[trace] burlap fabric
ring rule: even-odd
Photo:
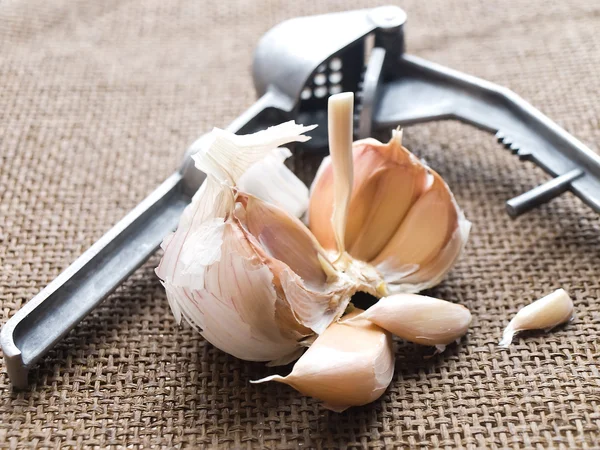
[[[407,128],[405,144],[445,176],[474,226],[465,255],[433,294],[469,306],[475,317],[468,337],[439,356],[424,360],[431,350],[398,342],[396,373],[387,393],[373,404],[338,414],[321,409],[316,402],[283,385],[249,385],[249,381],[275,372],[261,364],[244,362],[216,350],[188,326],[176,327],[154,270],[158,254],[65,339],[31,374],[31,389],[13,393],[3,365],[0,374],[0,448],[166,447],[295,449],[300,448],[600,448],[600,280],[600,218],[569,194],[513,222],[504,212],[504,201],[546,179],[542,171],[511,156],[489,135],[455,123],[440,123]],[[3,323],[177,167],[187,145],[212,126],[225,126],[254,100],[250,69],[252,52],[260,36],[274,24],[293,16],[371,6],[378,2],[169,1],[165,2],[4,0],[0,5],[0,315]],[[600,49],[599,42],[600,4],[592,0],[487,2],[406,0],[400,5],[408,11],[407,40],[409,52],[512,88],[590,146],[597,148],[600,137]],[[554,332],[524,335],[507,351],[496,345],[509,318],[522,306],[562,285],[575,298],[576,320]],[[292,163],[307,182],[318,161],[298,157]]]

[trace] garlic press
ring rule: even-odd
[[[404,36],[405,11],[395,6],[382,7],[291,19],[276,26],[264,35],[258,45],[253,61],[253,79],[259,99],[227,128],[231,131],[242,134],[254,132],[288,120],[321,125],[310,133],[312,140],[294,146],[296,152],[327,152],[327,97],[342,91],[353,91],[358,99],[355,106],[355,138],[359,139],[394,127],[435,120],[456,119],[493,133],[500,142],[523,160],[531,161],[552,176],[551,180],[506,202],[507,213],[516,216],[569,190],[595,211],[600,213],[600,157],[532,106],[510,90],[405,53]],[[176,228],[180,215],[204,180],[204,175],[196,169],[188,151],[179,170],[173,174],[35,297],[23,306],[1,329],[0,338],[9,377],[15,388],[27,387],[29,369],[150,256],[155,252],[165,235]]]

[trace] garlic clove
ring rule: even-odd
[[[398,294],[379,299],[379,301],[353,320],[366,319],[397,336],[414,343],[431,346],[445,346],[459,339],[466,334],[472,319],[471,314],[467,308],[461,305],[430,297],[413,294]]]
[[[239,207],[235,209],[234,218],[238,221],[255,253],[268,265],[275,277],[274,282],[281,295],[289,305],[296,321],[318,333],[322,333],[331,322],[342,315],[352,295],[360,286],[359,280],[353,279],[339,272],[332,264],[310,231],[298,220],[275,206],[243,193],[238,193],[236,201]]]
[[[421,193],[426,178],[425,171],[400,169],[388,169],[374,174],[368,189],[363,190],[362,195],[357,197],[361,203],[370,205],[368,215],[362,222],[356,233],[349,251],[356,258],[363,261],[370,261],[378,256],[398,229],[415,200]],[[348,224],[353,225],[353,215]]]
[[[417,292],[435,286],[447,273],[462,251],[467,241],[471,225],[458,208],[450,191],[439,175],[433,173],[434,180],[430,188],[413,205],[397,232],[376,259],[370,262],[384,275],[390,293]]]
[[[436,257],[426,264],[421,266],[417,264],[411,263],[400,265],[393,258],[383,261],[376,266],[377,271],[383,276],[390,294],[403,293],[416,293],[432,287],[438,284],[450,269],[466,245],[470,231],[471,223],[465,219],[463,214],[459,211],[458,227],[454,232],[442,250],[438,253]]]
[[[257,383],[272,381],[288,384],[305,395],[317,398],[324,402],[324,407],[339,413],[352,406],[364,405],[377,399],[382,395],[390,383],[394,372],[394,357],[392,349],[392,340],[390,334],[366,320],[354,320],[347,323],[345,319],[329,326],[325,332],[319,336],[307,351],[296,363],[291,373],[285,377],[277,375],[250,382]],[[351,318],[362,311],[356,310],[347,316]]]
[[[384,261],[389,265],[400,267],[413,264],[421,266],[435,258],[447,241],[450,227],[456,225],[456,213],[450,201],[448,192],[443,189],[443,185],[438,178],[434,186],[420,197],[411,209],[397,231],[384,248],[371,263],[376,266]]]
[[[511,343],[515,334],[520,331],[541,329],[548,330],[568,321],[572,318],[574,306],[570,297],[564,289],[558,289],[552,293],[520,309],[504,330],[503,337],[499,344],[502,347],[508,347]]]
[[[378,255],[396,232],[412,205],[427,187],[431,177],[424,166],[412,155],[401,146],[402,131],[394,131],[389,143],[383,144],[371,138],[355,142],[354,147],[356,166],[355,194],[351,207],[353,212],[360,205],[367,205],[368,213],[363,217],[352,215],[348,221],[349,235],[351,242],[349,251],[355,258],[365,261],[371,261]]]
[[[357,259],[368,261],[374,258],[396,231],[407,211],[426,186],[428,174],[424,166],[401,145],[402,132],[394,131],[392,139],[384,144],[370,137],[353,143],[354,180],[350,205],[351,213],[347,219],[345,244],[352,256]],[[326,249],[335,249],[335,240],[330,222],[333,208],[333,168],[330,157],[326,157],[321,165],[311,188],[311,198],[315,198],[309,205],[309,221],[311,230]]]
[[[323,285],[327,279],[327,275],[323,269],[322,262],[318,257],[326,258],[325,252],[312,234],[300,220],[288,214],[283,210],[271,204],[244,193],[239,193],[237,200],[245,206],[244,224],[248,230],[260,243],[270,256],[286,264],[307,283],[313,285]]]

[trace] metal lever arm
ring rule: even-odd
[[[20,388],[26,387],[29,367],[49,350],[151,255],[157,249],[165,235],[176,227],[181,213],[191,199],[182,188],[183,176],[179,173],[175,173],[99,240],[39,294],[22,307],[2,328],[0,339],[9,376],[14,386]]]
[[[600,201],[597,194],[600,190],[600,155],[595,153],[512,91],[481,79],[458,72],[413,56],[404,54],[399,59],[388,79],[384,80],[373,115],[373,127],[378,129],[442,119],[457,119],[496,134],[500,141],[523,159],[532,160],[554,177],[578,170],[583,173],[570,181],[569,189],[593,209],[600,213]],[[539,203],[549,199],[547,190],[540,190]],[[534,204],[536,199],[528,198],[529,204]]]
[[[178,225],[181,214],[204,179],[204,175],[194,168],[192,159],[187,154],[182,169],[171,176],[35,297],[24,305],[3,327],[0,333],[0,340],[9,377],[14,387],[23,388],[27,386],[29,368],[46,353],[155,252],[164,237]],[[289,117],[292,104],[285,96],[269,91],[227,128],[234,132],[248,132],[274,125]]]

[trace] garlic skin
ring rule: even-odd
[[[250,383],[274,381],[290,385],[303,394],[317,398],[324,402],[322,406],[336,412],[341,412],[350,407],[364,405],[377,399],[383,394],[390,383],[394,373],[394,356],[392,348],[392,340],[390,334],[367,320],[350,320],[362,311],[357,309],[338,322],[331,324],[314,342],[295,364],[291,373],[285,377],[273,375]]]
[[[549,330],[572,319],[574,307],[573,303],[567,292],[563,289],[557,289],[556,291],[520,309],[513,319],[510,322],[504,331],[502,340],[500,341],[499,346],[507,348],[511,343],[515,334],[520,331],[541,329],[545,330]]]
[[[459,339],[466,334],[472,319],[471,314],[467,308],[461,305],[430,297],[413,294],[398,294],[381,298],[379,301],[353,320],[368,320],[382,328],[403,339],[414,343],[441,348]]]
[[[394,131],[391,139],[386,145],[370,138],[354,142],[352,150],[354,167],[353,186],[345,232],[345,247],[350,256],[371,265],[382,274],[390,294],[418,292],[438,284],[452,266],[466,244],[471,224],[465,218],[448,187],[439,175],[426,166],[402,146],[402,131]],[[335,235],[331,222],[334,201],[333,178],[333,167],[331,158],[325,158],[312,185],[309,207],[309,227],[326,250],[336,249]]]

